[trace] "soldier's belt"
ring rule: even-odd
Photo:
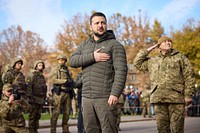
[[[61,92],[68,93],[70,93],[70,89],[66,88],[68,89],[61,89]]]
[[[61,85],[61,87],[72,87],[72,84],[66,83],[68,84]]]

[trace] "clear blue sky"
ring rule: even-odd
[[[120,13],[126,16],[134,16],[138,14],[138,10],[141,9],[143,13],[147,13],[151,23],[156,17],[160,21],[162,25],[165,29],[165,31],[169,31],[171,25],[176,29],[180,29],[186,21],[186,20],[190,18],[194,18],[195,20],[200,21],[200,0],[122,0],[74,0],[0,0],[0,31],[4,30],[8,28],[12,25],[19,25],[25,30],[30,30],[39,34],[44,40],[48,45],[53,45],[55,38],[56,33],[61,30],[61,26],[64,22],[64,19],[69,20],[73,16],[79,13],[84,14],[86,13],[90,15],[91,11],[100,11],[106,14],[107,18],[108,17],[115,13]]]

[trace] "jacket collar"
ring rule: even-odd
[[[112,39],[116,39],[113,31],[111,30],[107,30],[99,40],[97,41],[94,40],[93,34],[90,35],[89,38],[90,36],[90,41],[98,43],[100,43],[106,40]]]
[[[160,55],[158,56],[162,57],[165,56],[163,57],[171,56],[175,55],[179,53],[180,52],[175,49],[172,49],[170,50],[164,55],[160,52]]]

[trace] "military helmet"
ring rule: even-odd
[[[21,62],[22,66],[23,64],[23,60],[20,58],[14,58],[11,63],[11,67],[14,68],[17,62]]]
[[[7,91],[12,90],[13,90],[13,88],[11,84],[8,83],[3,86],[3,90]]]
[[[57,60],[61,59],[65,59],[63,60],[67,61],[67,57],[65,55],[61,54],[62,55],[58,55]]]
[[[45,69],[45,65],[43,61],[41,60],[39,60],[35,62],[34,65],[34,69],[36,69],[37,65],[40,63],[44,64],[43,65],[43,69]]]

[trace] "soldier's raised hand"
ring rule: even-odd
[[[154,49],[159,47],[159,44],[158,43],[148,48],[147,51],[149,51],[149,52],[153,50]]]

